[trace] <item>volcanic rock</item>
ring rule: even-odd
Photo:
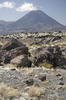
[[[60,66],[61,66],[65,64],[66,64],[66,61],[59,46],[47,46],[49,47],[44,48],[46,47],[39,48],[33,51],[32,54],[33,52],[33,57],[34,59],[33,60],[35,65],[39,65],[40,63],[44,63],[46,61],[51,64],[53,65],[53,67],[57,66],[55,67]]]
[[[46,75],[44,74],[40,75],[39,76],[39,80],[44,81],[46,80]]]
[[[25,45],[20,42],[16,39],[13,38],[7,42],[2,48],[2,50],[7,50],[8,51],[14,49],[18,47],[22,47],[20,46],[24,47]]]
[[[51,41],[52,42],[57,41],[61,39],[61,36],[56,36],[52,38]]]
[[[22,58],[20,62],[17,66],[18,67],[31,67],[32,63],[30,59],[26,56],[23,57],[25,58]]]
[[[13,59],[12,59],[10,63],[12,64],[16,64],[16,65],[20,64],[22,58],[23,60],[24,56],[23,55],[19,55],[21,56],[18,56]]]
[[[33,85],[34,84],[34,80],[29,78],[30,79],[28,79],[24,82],[29,86]]]

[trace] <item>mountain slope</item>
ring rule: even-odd
[[[66,30],[66,27],[61,24],[52,18],[50,17],[42,11],[38,10],[34,11],[32,11],[27,14],[26,15],[15,22],[10,23],[6,22],[8,23],[4,22],[6,23],[2,22],[0,22],[1,23],[0,26],[0,33],[1,31],[8,32],[37,32],[52,31],[57,31],[62,30],[60,31],[64,30],[62,31]]]
[[[36,11],[32,11],[27,14],[22,18],[18,20],[10,26],[10,28],[16,31],[16,30],[30,32],[38,32],[47,31],[54,30],[55,28],[55,31],[57,27],[57,30],[63,29],[65,27],[59,23],[55,20],[53,19],[43,12],[39,10]]]
[[[7,32],[9,25],[13,23],[14,22],[9,22],[1,20],[0,21],[0,33],[2,33]]]

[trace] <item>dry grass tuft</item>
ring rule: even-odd
[[[64,100],[64,96],[60,96],[59,95],[58,100]]]
[[[43,62],[45,63],[41,63],[40,66],[43,67],[48,68],[52,68],[53,66],[54,65],[47,63],[49,62]]]
[[[61,87],[65,89],[66,89],[66,84],[62,85],[58,85],[57,87],[59,88]]]
[[[37,86],[33,86],[27,91],[29,95],[29,96],[34,97],[39,97],[43,94],[44,94],[45,91],[41,88]]]
[[[0,96],[4,98],[11,97],[19,96],[21,93],[18,89],[15,89],[10,87],[3,83],[0,83]]]
[[[65,85],[64,83],[63,88],[66,89],[66,84]]]
[[[49,81],[47,80],[41,83],[43,83],[46,87],[49,83]]]
[[[62,39],[66,39],[66,35],[64,35],[63,34]]]

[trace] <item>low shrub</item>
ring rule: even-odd
[[[10,87],[3,83],[0,83],[0,96],[5,99],[5,98],[16,97],[14,96],[18,96],[22,93],[17,89],[13,89],[15,88]]]
[[[45,63],[41,63],[40,66],[43,67],[48,68],[52,68],[53,66],[54,65],[47,63],[49,62],[43,62]]]

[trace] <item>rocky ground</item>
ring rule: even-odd
[[[6,100],[66,100],[66,71],[64,70],[57,69],[56,71],[50,69],[40,68],[31,68],[30,70],[30,68],[18,70],[12,69],[1,68],[0,71],[0,83],[3,83],[4,85],[2,88],[2,90],[0,90],[0,93],[1,97],[5,99]],[[7,91],[6,84],[8,87],[12,87],[13,89],[17,89],[20,93],[17,94],[16,92],[13,94],[9,95],[8,93],[8,95],[1,93],[5,90]],[[0,86],[1,87],[2,84]],[[2,98],[1,100],[3,100]],[[4,87],[5,85],[5,88]]]
[[[56,32],[54,33],[41,33],[43,34],[37,33],[32,34],[28,33],[22,33],[7,35],[1,35],[0,38],[0,100],[66,100],[66,35],[61,32],[56,33]]]

